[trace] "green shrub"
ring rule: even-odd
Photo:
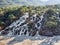
[[[52,16],[48,18],[52,21],[57,21],[57,20],[56,16]]]
[[[26,7],[20,7],[20,12],[24,14],[26,11],[27,13],[29,9]]]
[[[0,21],[0,25],[4,25],[5,23],[2,21]]]
[[[49,9],[45,12],[47,12],[47,14],[51,15],[55,15],[53,14],[55,13],[53,9]]]
[[[7,17],[10,19],[16,19],[16,16],[12,14]]]
[[[50,28],[56,27],[58,24],[57,22],[50,21],[46,23],[46,26]]]

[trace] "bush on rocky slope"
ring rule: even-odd
[[[51,28],[55,27],[59,24],[56,22],[50,21],[46,23],[46,27]]]
[[[39,34],[41,34],[41,35],[54,35],[54,34],[57,34],[57,31],[59,33],[60,31],[59,30],[60,29],[60,23],[58,17],[60,18],[59,16],[60,14],[57,14],[58,11],[60,13],[59,11],[59,9],[57,10],[57,8],[52,8],[52,7],[50,8],[49,7],[47,8],[47,7],[33,7],[33,6],[29,7],[28,6],[21,6],[21,7],[5,7],[5,8],[0,8],[0,21],[3,21],[0,23],[1,24],[0,26],[2,27],[0,28],[0,30],[2,30],[2,28],[4,26],[3,30],[5,27],[9,26],[11,23],[20,18],[22,16],[27,12],[29,13],[29,16],[32,16],[32,15],[37,14],[38,16],[37,16],[37,19],[39,19],[40,20],[39,16],[42,15],[43,12],[46,12],[44,13],[44,17],[42,21],[42,26],[41,26],[41,29],[39,29]],[[29,28],[30,35],[35,35],[38,29],[34,28],[35,25],[33,24],[37,22],[32,22],[31,24],[30,21],[27,21],[29,23],[28,25],[30,26],[28,27]],[[31,20],[28,18],[28,20]],[[4,22],[4,24],[2,22]],[[3,26],[1,26],[3,24]],[[31,28],[33,29],[31,30]],[[38,20],[35,20],[38,21]],[[7,24],[7,23],[9,23]],[[38,25],[39,26],[39,24]],[[26,22],[25,22],[26,23]],[[23,24],[24,25],[24,24]]]

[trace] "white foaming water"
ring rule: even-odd
[[[14,26],[16,27],[21,25],[21,24],[25,22],[25,21],[29,16],[27,12],[24,16],[20,17],[20,19],[16,21],[9,26],[10,28]]]
[[[7,36],[12,36],[17,35],[21,36],[24,35],[29,36],[29,31],[27,30],[29,30],[28,25],[29,23],[24,21],[28,20],[26,19],[28,18],[29,19],[30,18],[30,20],[32,23],[33,21],[35,26],[33,26],[40,30],[42,24],[41,23],[41,22],[43,19],[44,18],[43,15],[39,16],[39,18],[38,20],[37,14],[35,14],[30,17],[29,16],[29,15],[30,14],[26,13],[21,17],[20,18],[20,19],[12,23],[8,28],[12,28],[13,29],[9,29],[9,34],[8,32]],[[35,22],[37,19],[38,21],[35,23]],[[23,24],[23,25],[22,26],[22,24]],[[32,30],[33,30],[33,29],[32,28]],[[37,35],[38,35],[38,34],[37,33]]]
[[[57,13],[57,18],[59,21],[60,23],[60,18],[59,14],[60,16],[59,12],[55,12]]]

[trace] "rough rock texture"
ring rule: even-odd
[[[14,40],[14,38],[4,37],[5,36],[0,36],[0,45],[8,45],[9,42]]]
[[[30,37],[25,37],[21,36],[20,38],[20,36],[12,37],[0,36],[0,38],[3,37],[1,41],[0,39],[0,45],[60,45],[60,36],[47,37],[43,36]]]
[[[59,15],[60,14],[58,14],[52,10],[47,10],[45,14],[44,13],[44,17],[42,21],[42,26],[40,31],[39,32],[40,35],[51,36],[56,35],[60,35],[60,28],[59,30],[60,26],[60,20],[59,22],[60,19],[57,18],[60,18]]]
[[[43,41],[37,40],[34,41],[27,39],[25,40],[20,43],[21,42],[14,44],[12,45],[38,45]]]

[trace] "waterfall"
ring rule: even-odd
[[[57,18],[59,21],[60,23],[60,16],[59,12],[55,12],[57,13]]]
[[[43,15],[41,15],[39,21],[37,21],[36,28],[40,29],[42,24],[41,23],[43,19]]]
[[[38,28],[36,29],[40,30],[42,24],[41,23],[44,17],[43,16],[42,14],[41,16],[36,14],[35,14],[30,17],[29,18],[29,14],[27,13],[26,13],[21,17],[19,17],[21,18],[11,24],[12,25],[8,26],[9,30],[8,32],[10,33],[6,34],[9,36],[20,35],[20,36],[23,35],[29,36],[30,31],[29,33],[28,29],[29,30],[28,25],[29,23],[25,21],[30,18],[30,21],[34,23],[35,26],[33,28]],[[32,28],[30,29],[33,30]],[[37,18],[37,16],[38,16],[38,17]],[[23,25],[22,26],[22,24],[23,24]]]

